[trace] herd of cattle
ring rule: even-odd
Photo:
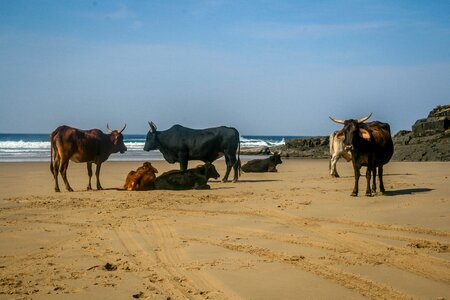
[[[158,131],[156,126],[153,122],[149,122],[150,129],[147,135],[144,151],[159,150],[168,163],[180,162],[180,170],[172,170],[157,176],[158,170],[147,161],[135,171],[130,171],[124,185],[124,190],[140,190],[163,189],[177,190],[192,189],[206,189],[211,188],[207,183],[210,178],[218,178],[219,174],[212,163],[220,157],[225,156],[226,171],[222,181],[226,182],[232,169],[234,170],[233,182],[237,181],[241,170],[245,172],[277,172],[276,166],[282,162],[278,152],[268,158],[251,160],[242,166],[239,158],[240,146],[239,132],[234,128],[224,126],[200,130],[187,128],[176,124],[166,131]],[[330,136],[330,176],[339,177],[336,168],[336,164],[339,158],[343,157],[348,161],[352,161],[355,180],[352,196],[358,196],[358,184],[361,166],[367,166],[366,177],[367,182],[366,196],[372,196],[376,191],[376,177],[378,172],[380,192],[385,193],[383,181],[383,165],[389,162],[393,154],[394,149],[389,124],[376,121],[365,123],[372,114],[360,119],[341,120],[330,117],[331,121],[345,125],[341,130],[333,132]],[[112,153],[124,153],[127,149],[123,141],[122,133],[126,125],[120,130],[111,130],[107,124],[108,134],[103,133],[100,129],[82,130],[66,126],[61,126],[51,133],[51,161],[50,168],[55,181],[55,191],[60,192],[58,177],[60,172],[68,191],[73,191],[67,179],[67,171],[69,160],[76,162],[86,162],[89,179],[87,189],[91,191],[92,163],[96,163],[97,190],[103,189],[99,179],[101,164],[107,160]],[[188,170],[188,160],[200,160],[206,164]],[[373,175],[372,188],[370,185]]]

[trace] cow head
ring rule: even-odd
[[[123,137],[122,133],[125,128],[126,128],[126,123],[122,130],[118,131],[119,130],[112,130],[109,128],[109,124],[107,124],[107,128],[109,133],[110,139],[113,144],[113,148],[112,152],[115,153],[119,152],[123,154],[123,153],[128,150],[123,141]]]
[[[154,167],[152,166],[150,162],[144,162],[143,164],[143,168],[148,172],[158,173],[158,170]]]
[[[277,152],[275,152],[271,157],[271,159],[275,165],[278,164],[282,164],[282,162],[280,154]]]
[[[354,140],[357,136],[365,140],[370,140],[370,133],[360,125],[368,119],[369,119],[372,114],[371,112],[370,114],[362,118],[355,120],[354,119],[344,120],[337,119],[330,117],[331,120],[339,124],[343,124],[344,128],[335,136],[338,138],[344,138],[345,150],[352,150],[354,145]]]
[[[216,179],[220,177],[220,175],[217,171],[214,165],[210,163],[206,163],[203,165],[197,167],[200,168],[204,169],[204,172],[205,176],[207,179],[212,178]]]
[[[148,122],[150,127],[150,129],[147,134],[146,141],[144,147],[144,151],[156,150],[158,148],[157,141],[157,129],[156,125],[152,122]]]

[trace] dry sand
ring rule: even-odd
[[[385,184],[389,195],[372,197],[350,197],[353,181],[351,164],[342,162],[337,165],[342,178],[328,177],[328,162],[324,160],[295,160],[291,159],[278,166],[279,173],[243,174],[239,183],[211,182],[212,190],[131,192],[115,190],[121,187],[129,170],[138,168],[141,162],[108,162],[104,164],[101,176],[104,191],[85,191],[87,176],[85,164],[70,163],[69,176],[74,192],[55,193],[48,163],[0,163],[0,299],[303,299],[410,299],[450,299],[450,163],[421,163],[393,162],[385,167]],[[179,167],[162,161],[152,163],[162,172]],[[224,173],[224,161],[215,162],[220,174]],[[361,177],[360,190],[364,192],[365,178]]]

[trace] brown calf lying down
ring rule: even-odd
[[[156,177],[155,173],[158,173],[158,170],[152,166],[150,162],[144,162],[142,166],[135,171],[130,171],[127,176],[126,181],[124,185],[124,189],[127,190],[132,191],[153,189],[154,185],[154,181]]]

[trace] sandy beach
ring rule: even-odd
[[[101,179],[104,191],[86,191],[87,173],[85,164],[69,164],[68,177],[75,193],[66,192],[63,185],[61,193],[54,193],[54,182],[47,163],[0,163],[0,299],[371,299],[450,299],[450,163],[434,162],[391,162],[385,168],[385,185],[388,192],[386,196],[364,197],[365,177],[360,178],[360,197],[350,197],[353,184],[353,171],[350,163],[340,162],[337,167],[342,178],[331,178],[328,174],[328,160],[284,159],[278,173],[243,174],[239,183],[210,182],[211,190],[129,192],[120,190],[127,173],[140,166],[141,162],[108,162],[103,165]],[[179,167],[163,161],[152,162],[160,173]],[[214,163],[222,176],[225,168],[224,160]]]

